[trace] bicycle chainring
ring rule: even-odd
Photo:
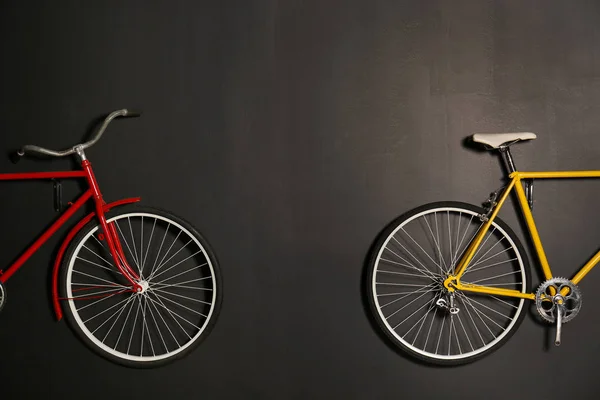
[[[563,311],[562,322],[567,322],[574,318],[579,313],[582,303],[582,297],[580,289],[568,279],[559,277],[555,277],[546,281],[541,284],[536,292],[535,299],[537,311],[544,320],[551,323],[556,322],[557,307],[561,307]],[[564,295],[560,293],[566,288],[568,290]]]

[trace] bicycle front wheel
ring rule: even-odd
[[[103,232],[97,221],[90,222],[74,239],[66,256],[62,270],[61,298],[64,302],[65,317],[81,339],[96,352],[112,361],[131,367],[155,367],[186,355],[207,336],[217,317],[221,302],[221,280],[216,260],[207,243],[195,229],[185,221],[165,211],[138,207],[123,208],[106,213],[107,222],[115,227],[126,261],[139,276],[139,284],[145,289],[140,293],[131,292],[131,286],[115,265]]]
[[[523,299],[504,297],[460,291],[449,293],[442,283],[454,270],[463,253],[483,224],[479,216],[485,212],[482,208],[460,202],[440,202],[422,206],[409,212],[392,222],[379,236],[370,256],[367,285],[369,302],[376,322],[396,346],[418,359],[437,364],[455,365],[473,361],[500,347],[517,329],[525,314]],[[500,219],[496,217],[462,277],[460,282],[530,292],[530,272],[526,255],[514,232]]]

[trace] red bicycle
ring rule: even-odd
[[[217,262],[206,240],[187,222],[165,211],[137,206],[141,198],[127,198],[109,203],[104,201],[90,163],[84,152],[98,141],[112,120],[119,117],[138,117],[140,113],[125,109],[110,113],[91,140],[62,151],[55,151],[28,144],[16,153],[15,161],[26,155],[39,155],[57,157],[75,155],[81,163],[81,170],[68,171],[0,174],[0,180],[61,179],[85,179],[89,187],[75,202],[71,203],[57,220],[9,267],[0,273],[0,310],[6,302],[5,284],[33,253],[88,201],[92,200],[96,209],[78,222],[68,233],[58,251],[53,268],[52,291],[53,305],[58,321],[64,315],[78,336],[92,349],[109,360],[131,367],[154,367],[185,356],[207,336],[216,320],[221,305],[221,281]],[[61,199],[60,183],[55,183],[56,199]]]

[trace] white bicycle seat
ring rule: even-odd
[[[477,133],[472,135],[473,141],[484,144],[493,148],[498,148],[503,145],[512,142],[524,140],[531,140],[536,139],[536,134],[529,132],[519,132],[515,133]]]

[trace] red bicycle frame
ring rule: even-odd
[[[53,301],[58,320],[62,318],[57,289],[58,272],[63,255],[70,242],[78,231],[96,215],[115,264],[119,270],[132,286],[132,291],[138,291],[142,289],[136,281],[141,278],[128,263],[125,256],[114,225],[106,222],[105,213],[113,207],[118,205],[136,202],[140,200],[139,198],[130,198],[107,204],[104,201],[90,163],[87,159],[81,162],[82,171],[67,171],[0,174],[0,181],[17,180],[62,179],[69,179],[86,178],[89,187],[66,211],[32,244],[4,271],[0,270],[0,282],[5,283],[68,219],[92,197],[95,204],[95,211],[84,218],[69,232],[59,251],[54,267],[53,276]]]

